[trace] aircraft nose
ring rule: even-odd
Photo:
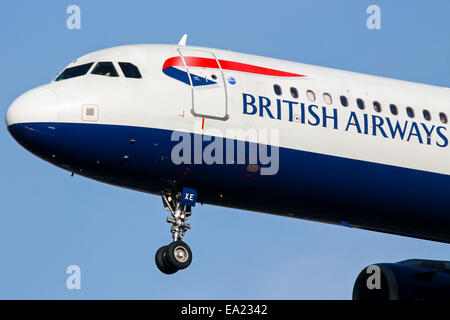
[[[18,124],[38,122],[53,122],[57,121],[57,110],[58,96],[50,89],[43,87],[37,88],[27,92],[18,97],[7,110],[6,119],[6,123],[8,127]]]
[[[48,154],[53,149],[56,127],[56,123],[58,119],[58,95],[49,89],[44,87],[39,87],[25,93],[16,99],[7,110],[6,117],[6,123],[8,130],[16,141],[30,151],[36,154]]]

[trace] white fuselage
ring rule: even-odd
[[[424,185],[408,192],[407,188],[426,183],[448,183],[450,171],[450,155],[448,148],[447,118],[450,114],[450,89],[446,88],[390,79],[216,49],[170,45],[133,45],[92,52],[74,61],[67,68],[93,63],[88,72],[81,76],[53,82],[28,92],[17,99],[7,112],[7,124],[11,128],[15,125],[36,123],[57,124],[56,133],[66,124],[150,129],[230,138],[226,131],[231,129],[260,132],[277,130],[277,141],[268,141],[257,135],[244,138],[251,143],[275,145],[288,152],[280,152],[279,167],[283,169],[276,181],[280,190],[286,186],[295,194],[306,192],[303,188],[327,194],[332,198],[336,193],[336,186],[327,190],[328,183],[348,187],[348,194],[342,194],[327,207],[304,202],[317,201],[312,192],[304,197],[295,216],[324,221],[335,204],[341,212],[329,220],[333,223],[346,222],[359,227],[449,242],[445,237],[444,226],[448,228],[450,219],[446,207],[435,216],[443,219],[430,222],[430,229],[422,234],[416,234],[420,223],[426,223],[430,217],[419,219],[402,231],[401,223],[408,214],[403,212],[392,227],[386,226],[382,216],[377,220],[367,215],[358,220],[357,212],[370,212],[373,204],[350,203],[357,184],[365,193],[360,197],[383,203],[383,197],[391,197],[393,190],[388,187],[394,183],[399,192],[399,201],[409,201],[408,196],[416,197],[428,188]],[[241,207],[238,201],[223,203],[228,206],[288,215],[290,211],[288,206],[276,210],[277,200],[272,205],[252,207],[251,202],[259,200],[244,189],[239,191],[249,199]],[[150,192],[156,191],[142,187],[142,183],[123,182],[113,174],[114,166],[112,160],[111,165],[92,175],[93,179]],[[65,154],[63,162],[54,164],[77,172],[85,162],[78,153],[76,161],[70,161],[70,147],[58,141]],[[205,202],[221,204],[214,196],[230,188],[226,183],[240,184],[241,180],[227,181],[222,186],[220,180],[210,184],[211,192]],[[98,62],[112,62],[118,73],[117,78],[91,73]],[[126,78],[119,62],[131,63],[139,68],[142,78]],[[301,170],[314,167],[316,154],[322,166],[316,175]],[[171,152],[158,150],[158,154],[151,158],[151,167],[157,157],[168,157]],[[309,155],[308,164],[297,163],[295,152],[301,152],[301,159]],[[99,151],[97,163],[105,162],[110,153]],[[58,159],[58,150],[47,158],[30,147],[36,153],[47,160]],[[258,180],[261,185],[275,183],[268,177]],[[379,177],[392,170],[392,176],[385,176],[386,190]],[[355,164],[362,165],[354,170],[358,180],[353,180],[351,167]],[[394,198],[389,198],[385,205],[393,210]],[[348,203],[350,215],[346,216],[342,203]],[[346,171],[347,182],[339,174],[340,169]],[[443,227],[433,236],[434,227],[439,224]],[[28,148],[27,142],[20,141],[24,133],[15,138]],[[112,150],[119,141],[108,141]],[[443,198],[440,194],[430,197],[435,201]],[[88,142],[76,150],[90,147]],[[304,181],[290,181],[293,176]],[[165,176],[169,181],[177,178]],[[273,87],[279,85],[280,93]],[[356,103],[360,98],[364,105]],[[288,153],[291,160],[285,161]]]

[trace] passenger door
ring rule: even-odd
[[[228,120],[227,97],[224,76],[219,62],[213,53],[202,50],[179,48],[178,50],[181,56],[189,76],[192,93],[192,112],[194,116],[224,120]]]

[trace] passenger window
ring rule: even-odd
[[[93,64],[93,62],[73,67],[67,68],[54,80],[57,81],[68,79],[85,75],[89,70]]]
[[[332,103],[332,98],[330,94],[328,93],[324,93],[323,95],[325,103],[329,105],[333,104]]]
[[[126,78],[133,78],[137,79],[142,78],[141,74],[136,66],[131,63],[123,62],[119,62],[119,65]],[[214,80],[214,77],[218,78],[214,75],[212,76]]]
[[[423,115],[425,120],[430,121],[431,119],[431,115],[429,111],[427,110],[423,110]]]
[[[396,105],[392,104],[390,104],[390,110],[393,115],[398,115],[398,110]]]
[[[414,116],[414,111],[411,107],[407,107],[406,110],[407,114],[410,118],[414,118],[415,114]]]
[[[91,73],[93,74],[106,76],[111,77],[118,77],[118,74],[112,62],[99,62]]]
[[[316,99],[315,94],[312,90],[308,90],[307,92],[307,96],[309,101],[314,102]]]
[[[359,109],[363,110],[365,107],[364,101],[362,99],[358,98],[357,101],[357,105]]]
[[[440,119],[441,122],[445,124],[449,121],[448,120],[446,114],[441,112],[439,115]]]
[[[346,96],[340,96],[340,101],[342,106],[347,107],[348,107],[348,100]]]
[[[292,87],[290,89],[291,95],[293,98],[297,98],[299,97],[298,90],[296,88]]]
[[[381,112],[382,108],[381,110],[381,105],[378,101],[374,101],[373,104],[374,110],[377,112]]]
[[[281,87],[279,85],[275,84],[274,87],[274,91],[276,95],[281,95],[282,93]]]

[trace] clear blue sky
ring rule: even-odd
[[[193,249],[194,259],[190,268],[171,276],[162,275],[154,265],[154,253],[159,247],[170,242],[169,228],[160,198],[103,184],[79,177],[70,178],[69,174],[39,159],[22,148],[9,136],[5,126],[0,125],[0,156],[0,298],[76,299],[80,298],[195,299],[350,299],[354,281],[362,268],[375,262],[393,262],[409,258],[450,259],[448,245],[384,234],[211,206],[196,207],[191,220],[193,228],[185,238]],[[0,104],[3,118],[7,108],[18,95],[34,87],[48,82],[73,59],[88,52],[112,46],[135,43],[176,43],[184,32],[189,34],[188,44],[221,48],[442,86],[450,86],[450,18],[450,2],[446,0],[420,1],[334,1],[162,1],[21,1],[2,1],[0,13],[0,88]],[[66,267],[73,264],[80,265],[82,273],[82,290],[66,290]],[[366,27],[366,9],[371,3],[381,6],[382,30],[369,31]],[[80,5],[82,14],[82,30],[68,30],[66,8],[71,4]]]

